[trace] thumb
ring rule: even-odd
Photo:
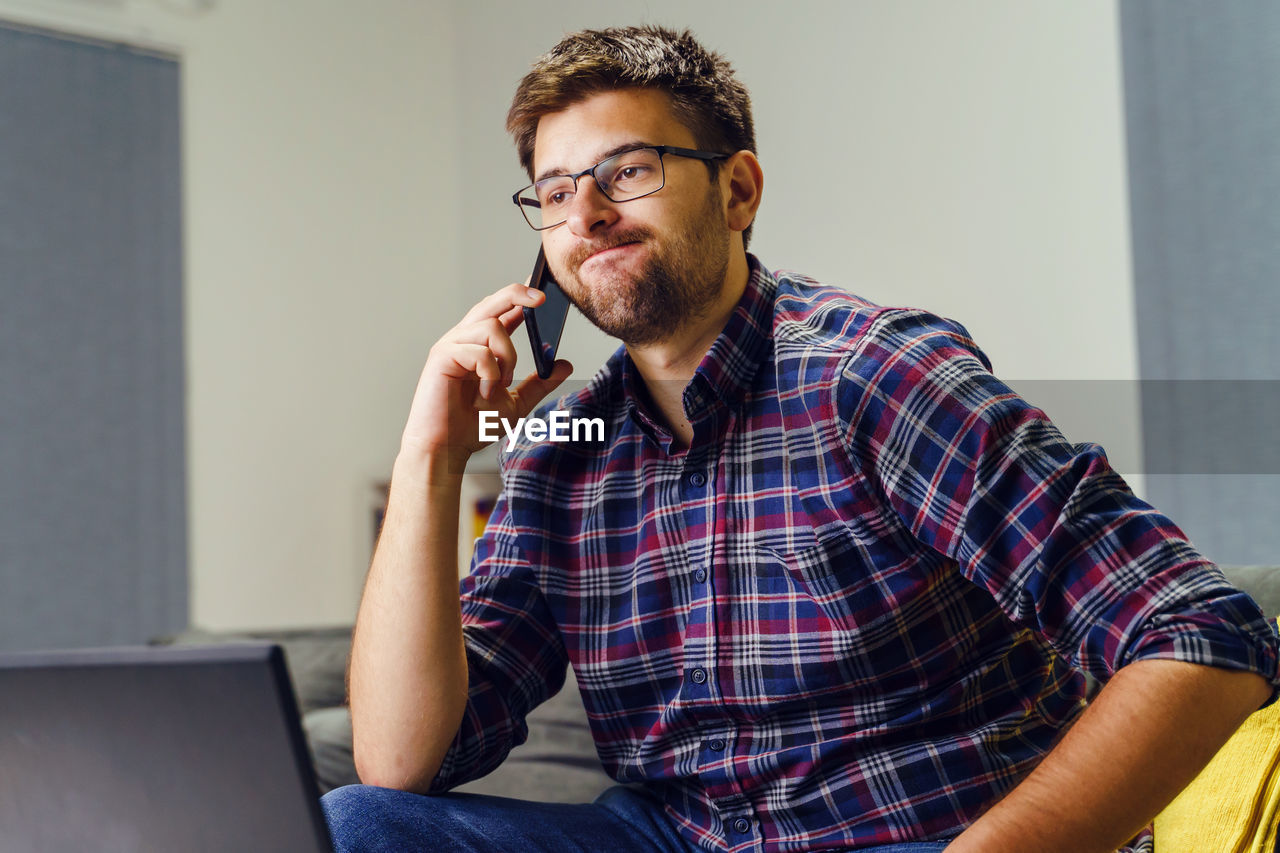
[[[535,373],[529,375],[510,395],[513,399],[516,417],[524,418],[548,395],[573,373],[573,365],[565,360],[556,360],[550,376],[544,380]]]

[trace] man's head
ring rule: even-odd
[[[583,31],[569,35],[539,59],[519,84],[507,117],[507,129],[514,137],[520,162],[532,180],[535,142],[540,119],[601,92],[628,89],[651,89],[667,94],[673,116],[693,134],[696,148],[730,154],[742,150],[756,152],[756,147],[749,94],[725,58],[701,46],[690,31],[680,33],[654,25]],[[706,165],[713,178],[720,165],[710,160]],[[750,226],[744,233],[744,247],[749,240]]]
[[[755,156],[748,96],[724,60],[700,47],[691,35],[648,27],[574,33],[541,58],[520,84],[507,120],[524,166],[537,185],[528,189],[534,208],[522,207],[536,228],[553,209],[542,237],[548,260],[566,294],[596,326],[632,345],[666,341],[682,327],[721,313],[737,299],[725,283],[746,281],[745,240],[758,205],[761,175]]]

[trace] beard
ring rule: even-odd
[[[610,234],[606,242],[579,246],[568,258],[570,286],[562,288],[569,299],[594,326],[630,345],[648,345],[669,338],[685,324],[704,318],[717,301],[727,273],[729,256],[728,229],[721,206],[721,194],[718,185],[712,184],[703,208],[667,243],[656,242],[650,229],[639,226]],[[578,273],[583,262],[595,251],[632,242],[643,242],[651,249],[641,271],[634,277],[615,272],[595,286],[584,285]]]

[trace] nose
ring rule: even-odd
[[[571,232],[579,237],[588,238],[594,235],[596,231],[606,229],[618,220],[618,216],[615,203],[609,200],[600,189],[594,178],[588,174],[579,178],[576,190],[566,223]]]

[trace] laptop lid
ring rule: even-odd
[[[231,646],[122,648],[0,655],[0,828],[4,849],[48,853],[98,851],[149,853],[252,851],[312,851],[328,853],[332,850],[281,649],[275,645],[241,644]]]

